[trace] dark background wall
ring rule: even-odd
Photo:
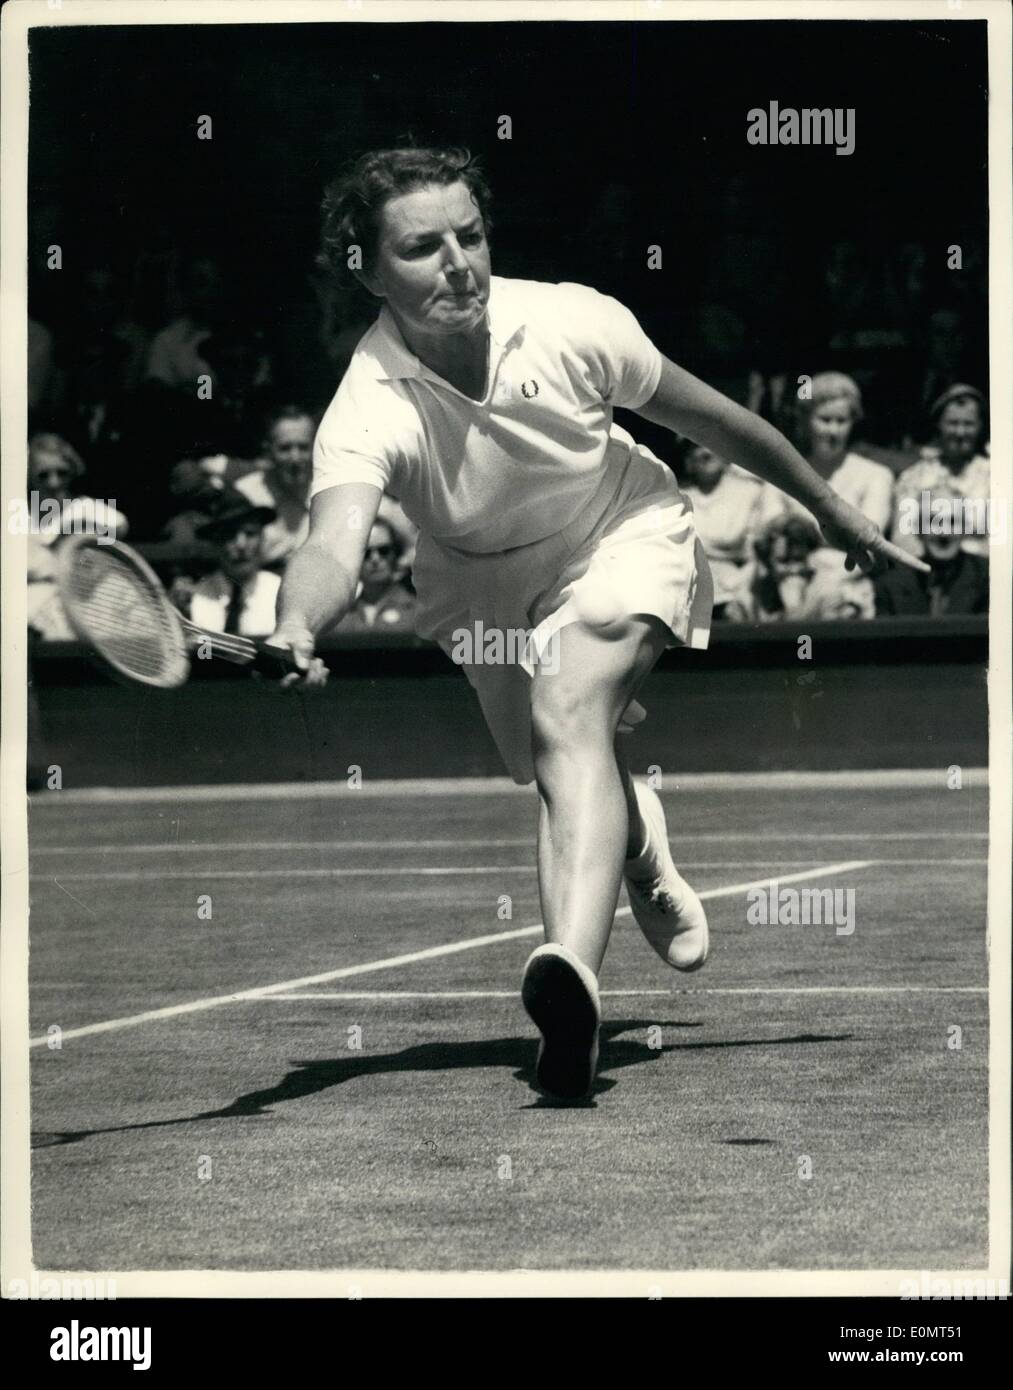
[[[113,262],[135,273],[134,314],[154,328],[166,322],[165,277],[136,273],[175,256],[205,254],[221,259],[247,313],[279,333],[297,309],[316,248],[321,188],[346,158],[403,136],[466,144],[483,156],[495,192],[494,270],[534,278],[583,280],[625,298],[666,352],[735,391],[749,366],[797,371],[855,367],[855,328],[885,364],[871,402],[869,428],[888,437],[899,407],[914,409],[929,313],[955,301],[971,339],[967,368],[984,368],[987,226],[985,25],[945,20],[939,23],[785,22],[362,24],[39,29],[31,37],[30,252],[33,314],[53,326],[73,314],[75,279],[96,263]],[[857,145],[849,158],[825,148],[762,148],[746,144],[746,112],[775,98],[782,106],[855,107]],[[59,277],[44,272],[44,247],[61,242],[66,266]],[[961,243],[965,273],[947,271],[945,247]],[[663,271],[647,270],[646,247],[663,247]],[[213,117],[213,140],[196,139],[197,117]],[[497,117],[512,117],[512,140],[497,140]]]
[[[62,766],[65,786],[130,786],[342,779],[353,763],[369,778],[504,776],[504,769],[464,674],[436,649],[406,639],[398,649],[331,647],[324,651],[333,676],[322,692],[298,694],[198,662],[188,685],[170,692],[118,685],[99,675],[79,651],[52,646],[33,663],[42,720],[31,760],[41,775],[50,763]],[[628,742],[631,765],[639,773],[654,763],[673,772],[975,767],[987,765],[986,618],[889,620],[875,624],[807,624],[813,659],[798,660],[797,628],[785,623],[756,631],[732,625],[716,630],[710,651],[669,650],[651,675],[641,695],[649,720]]]

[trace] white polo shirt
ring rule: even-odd
[[[601,481],[608,451],[629,450],[635,441],[611,420],[614,406],[636,408],[652,398],[661,375],[662,357],[629,310],[612,298],[575,283],[552,284],[492,277],[488,310],[491,361],[484,399],[472,400],[422,364],[407,347],[387,306],[359,343],[348,370],[321,423],[315,442],[312,494],[348,481],[371,483],[398,498],[409,518],[426,534],[460,550],[484,553],[532,543],[563,529],[594,494]]]

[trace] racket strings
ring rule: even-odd
[[[103,554],[96,549],[82,552],[72,572],[68,596],[91,639],[102,654],[131,673],[155,681],[173,677],[178,661],[178,636],[173,630],[172,621],[148,586],[112,553]]]

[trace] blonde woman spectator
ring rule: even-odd
[[[722,607],[738,588],[742,567],[752,559],[752,543],[762,524],[763,486],[755,477],[733,467],[706,447],[690,444],[682,462],[686,481],[682,492],[692,500],[695,526],[710,565],[714,586],[715,618],[723,617]]]
[[[68,442],[55,433],[39,433],[29,441],[28,458],[29,500],[37,496],[37,505],[29,508],[30,515],[40,514],[39,524],[31,529],[43,544],[52,545],[61,535],[86,532],[115,533],[122,538],[127,532],[127,519],[116,509],[115,499],[105,502],[79,493],[78,488],[86,470],[82,459]]]
[[[970,385],[955,384],[947,389],[934,403],[930,412],[936,428],[935,443],[922,450],[922,457],[898,477],[892,533],[895,543],[912,554],[923,555],[925,548],[919,535],[926,500],[935,492],[954,495],[973,505],[972,515],[986,520],[984,525],[968,525],[962,541],[962,549],[980,557],[988,557],[987,521],[989,517],[990,463],[985,451],[986,413],[984,395]]]
[[[893,475],[888,468],[850,449],[849,442],[854,429],[862,418],[861,392],[854,380],[841,372],[825,372],[813,377],[810,400],[799,400],[797,413],[799,434],[798,445],[813,469],[840,495],[884,531],[889,524],[893,507]],[[765,518],[773,515],[779,505],[788,512],[804,513],[799,504],[768,486],[764,506]]]
[[[95,532],[102,536],[125,536],[128,523],[112,502],[104,502],[78,493],[77,488],[85,472],[84,462],[67,441],[52,432],[32,436],[28,450],[28,624],[45,640],[71,640],[74,635],[65,616],[57,588],[58,544],[65,535]]]

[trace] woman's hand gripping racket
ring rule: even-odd
[[[276,679],[301,678],[307,674],[287,650],[241,636],[205,630],[181,616],[172,605],[160,581],[142,557],[121,541],[100,541],[92,534],[70,539],[62,549],[59,582],[60,594],[71,627],[116,673],[134,682],[165,689],[181,686],[190,674],[190,652],[205,646],[210,657],[253,668]],[[323,683],[318,678],[306,683]]]

